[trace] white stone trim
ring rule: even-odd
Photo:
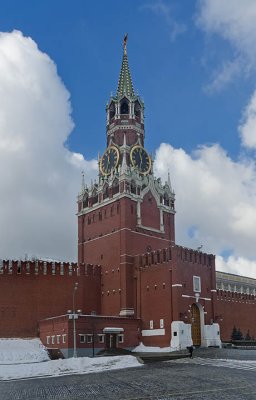
[[[182,297],[190,298],[197,299],[198,297],[189,295],[186,295],[182,294]],[[199,298],[200,300],[211,301],[213,300],[211,298],[207,298],[199,297]]]
[[[172,284],[172,287],[181,287],[184,285],[180,284]],[[182,295],[185,296],[187,295]],[[189,296],[188,295],[188,297],[189,297]]]
[[[164,328],[162,329],[158,329],[142,330],[141,332],[143,337],[144,336],[161,336],[165,335],[165,330]]]
[[[81,243],[80,244],[80,245],[97,240],[101,239],[107,236],[113,235],[120,232],[120,231],[127,230],[133,232],[135,234],[142,235],[150,238],[154,238],[160,240],[165,241],[171,244],[170,242],[171,242],[170,240],[166,239],[151,235],[145,234],[146,233],[137,232],[129,228],[123,228],[118,230],[117,230],[113,232],[108,233],[99,237],[88,240],[90,241],[85,241]]]

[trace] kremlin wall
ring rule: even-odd
[[[146,346],[168,347],[172,350],[184,349],[191,344],[206,347],[211,346],[220,347],[222,341],[230,341],[234,326],[245,335],[256,338],[256,280],[240,276],[216,272],[214,255],[180,246],[175,243],[175,193],[171,184],[171,176],[168,172],[166,183],[154,176],[153,161],[144,146],[144,102],[134,91],[128,61],[126,36],[124,40],[122,64],[116,94],[110,98],[106,108],[106,148],[98,163],[99,170],[98,181],[87,187],[83,177],[80,191],[77,198],[78,238],[78,263],[34,261],[0,261],[0,337],[39,337],[49,349],[58,349],[67,357],[76,353],[80,356],[96,354],[100,350],[121,348],[132,349],[142,342]]]

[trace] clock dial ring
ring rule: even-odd
[[[102,157],[100,161],[100,165],[99,165],[101,173],[106,176],[109,175],[110,175],[111,171],[118,165],[119,159],[119,153],[118,149],[114,146],[109,146],[106,150]]]
[[[141,174],[146,175],[150,172],[151,168],[151,160],[148,154],[145,149],[141,146],[140,145],[136,145],[131,149],[130,156],[131,163],[134,168],[138,169]]]

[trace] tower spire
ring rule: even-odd
[[[127,46],[128,34],[126,33],[124,37],[123,44],[123,56],[120,74],[118,84],[117,92],[117,96],[124,96],[122,95],[134,96],[134,92],[131,75],[130,73],[127,54]]]

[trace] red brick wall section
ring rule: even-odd
[[[103,329],[106,327],[114,327],[123,328],[124,332],[120,332],[124,335],[124,343],[120,344],[120,347],[124,348],[124,347],[128,348],[137,346],[139,342],[140,321],[132,318],[115,318],[99,316],[88,316],[82,315],[76,320],[77,342],[77,348],[89,348],[93,345],[89,343],[80,343],[80,334],[95,334],[95,347],[101,348],[106,346],[100,343],[97,337],[98,334],[103,334]],[[40,338],[47,348],[73,348],[73,321],[68,319],[67,315],[51,319],[40,321]],[[57,344],[57,335],[60,335],[60,342],[59,347]],[[64,344],[63,342],[62,336],[66,334],[66,340]],[[47,344],[47,336],[50,336],[50,343]],[[54,342],[52,345],[52,336],[55,336]]]
[[[144,197],[141,206],[141,217],[142,225],[146,227],[154,228],[155,229],[160,229],[160,212],[158,208],[157,209],[157,204],[155,199],[151,192],[149,191]]]
[[[245,338],[248,331],[251,337],[253,336],[256,340],[256,297],[252,295],[248,295],[244,294],[228,292],[228,291],[217,290],[216,313],[216,320],[220,325],[220,329],[221,339],[225,341],[230,341],[232,330],[235,325],[237,329],[239,328]]]
[[[161,264],[145,267],[140,270],[140,279],[139,283],[140,287],[140,297],[138,294],[137,309],[138,315],[140,315],[142,320],[142,330],[150,330],[150,321],[153,321],[153,329],[160,329],[160,319],[164,319],[164,327],[166,334],[165,336],[146,336],[142,337],[143,343],[149,346],[157,346],[164,347],[170,345],[171,333],[171,310],[172,306],[171,293],[170,268],[170,262]]]
[[[100,290],[101,280],[101,270],[99,266],[83,265],[79,267],[75,264],[63,264],[63,271],[64,275],[61,275],[61,267],[60,263],[55,263],[55,273],[51,263],[44,263],[40,261],[37,269],[34,262],[21,262],[20,267],[18,262],[4,261],[4,266],[0,278],[0,312],[1,318],[0,333],[0,337],[33,337],[38,335],[38,321],[44,318],[67,313],[67,309],[72,309],[72,296],[75,283],[78,282],[78,289],[75,296],[75,302],[76,308],[88,313],[92,311],[100,312],[101,304]]]

